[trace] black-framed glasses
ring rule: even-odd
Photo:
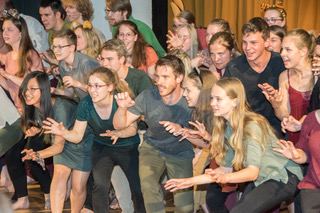
[[[274,24],[276,21],[280,21],[283,19],[281,18],[273,18],[267,19],[269,18],[264,18],[264,20],[268,23]]]
[[[25,94],[28,90],[31,94],[33,94],[38,90],[41,88],[27,88],[25,91]]]
[[[62,48],[66,47],[71,46],[71,44],[67,44],[69,45],[57,46],[51,45],[51,50],[55,51],[53,50],[57,49],[55,50],[60,51],[62,50]]]

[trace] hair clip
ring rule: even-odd
[[[4,9],[3,11],[2,9],[2,14],[5,18],[12,17],[18,19],[20,18],[20,16],[17,10],[16,9],[12,9],[11,12],[11,14],[8,10]]]
[[[70,26],[70,29],[73,30],[74,30],[81,25],[81,23],[77,21],[73,21]]]
[[[282,5],[282,1],[277,1],[275,5],[271,5],[264,3],[261,4],[260,8],[264,11],[265,11],[269,9],[274,9],[278,10],[281,14],[283,18],[283,20],[286,20],[286,13],[284,9],[284,6]]]
[[[92,29],[93,27],[93,26],[91,22],[86,20],[85,22],[84,20],[83,27],[85,29]]]

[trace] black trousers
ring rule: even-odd
[[[22,156],[21,151],[24,149],[26,141],[23,137],[19,142],[12,147],[6,154],[7,160],[7,165],[9,174],[12,181],[15,189],[15,193],[12,199],[15,199],[26,196],[28,195],[27,188],[27,177],[25,167],[25,163],[21,161]],[[46,194],[50,192],[51,177],[49,172],[46,168],[45,172],[40,165],[35,162],[31,160],[27,162],[32,173],[39,183],[42,191]],[[43,140],[43,136],[38,136],[31,137],[28,143],[27,148],[36,151],[43,150],[46,146]]]

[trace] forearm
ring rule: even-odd
[[[202,148],[207,148],[207,150],[210,146],[210,143],[207,142],[202,139],[198,138],[186,138],[187,140],[193,144]]]
[[[80,133],[74,129],[69,131],[70,130],[64,129],[63,134],[62,132],[62,137],[66,140],[73,143],[77,143],[81,142],[83,137],[84,133]]]
[[[282,106],[280,107],[274,108],[274,111],[277,118],[281,121],[285,118],[288,118],[289,117],[289,113],[287,109],[285,109],[287,108]]]
[[[208,174],[201,174],[203,175],[196,176],[189,178],[187,178],[191,181],[192,185],[199,185],[211,183],[216,181],[212,178],[212,176]]]
[[[113,124],[115,129],[120,130],[128,126],[127,123],[127,113],[128,109],[126,108],[121,108],[119,107],[116,112],[113,119]]]
[[[55,144],[43,150],[39,151],[36,152],[38,153],[40,158],[48,158],[61,153],[63,151],[64,145],[60,144]]]
[[[79,81],[77,81],[75,85],[75,87],[76,87],[84,91],[84,92],[88,92],[88,85]]]
[[[303,164],[307,162],[307,156],[305,152],[301,149],[297,149],[295,150],[299,153],[298,154],[295,158],[291,159],[293,161],[297,163],[298,164]]]
[[[227,179],[227,183],[241,183],[251,181],[255,181],[258,177],[259,172],[259,168],[252,166],[249,165],[248,167],[236,172],[229,173],[225,174]]]
[[[133,124],[132,124],[126,128],[121,130],[118,130],[119,136],[117,137],[122,138],[126,138],[131,137],[135,135],[136,135],[137,131],[137,126],[136,122]]]
[[[0,74],[0,85],[3,89],[8,90],[8,87],[6,79],[2,76]]]
[[[15,84],[20,87],[23,81],[23,78],[18,77],[14,75],[9,74],[7,73],[5,77],[9,80],[10,80]]]

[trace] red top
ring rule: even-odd
[[[288,89],[289,97],[289,101],[291,109],[291,117],[292,115],[295,119],[300,120],[303,115],[304,115],[306,111],[309,106],[309,102],[311,94],[311,91],[301,92],[297,90],[290,86],[289,70],[288,72],[287,70],[288,77],[289,91]],[[300,132],[292,132],[288,131],[289,136],[289,140],[291,141],[295,144],[298,142],[300,134]]]
[[[297,142],[296,147],[302,149],[306,153],[307,157],[307,163],[309,164],[306,175],[302,181],[298,185],[298,189],[316,189],[320,190],[320,145],[319,141],[320,137],[320,125],[316,118],[316,111],[312,111],[306,118],[303,123],[299,141]]]

